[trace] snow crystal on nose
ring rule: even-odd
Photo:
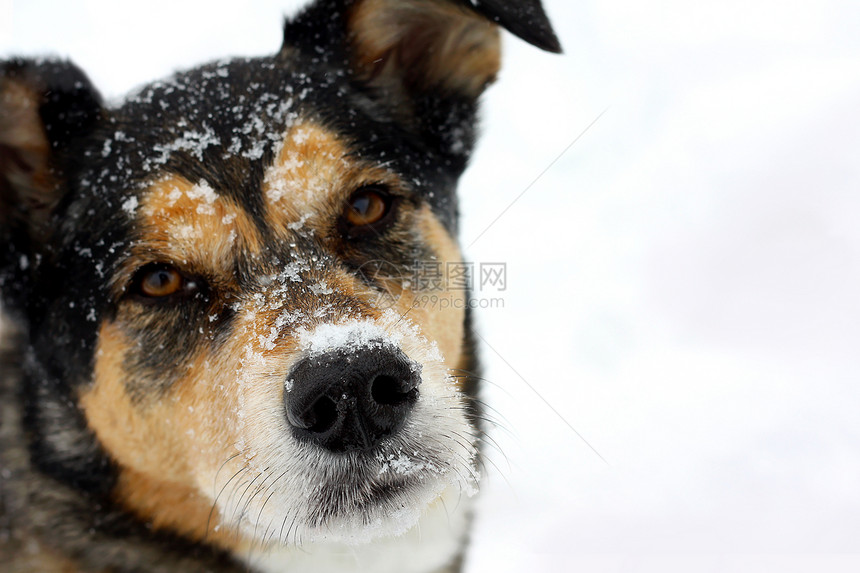
[[[384,346],[399,347],[399,340],[375,323],[369,320],[354,320],[342,323],[333,323],[321,324],[311,331],[304,329],[299,329],[299,344],[311,357],[337,349],[353,351],[363,348]]]
[[[381,316],[374,319],[356,318],[320,324],[310,328],[304,326],[297,328],[296,333],[300,350],[310,356],[315,356],[335,350],[343,350],[354,352],[368,348],[381,348],[398,349],[417,365],[426,368],[431,366],[441,368],[440,380],[446,378],[444,360],[436,342],[427,339],[420,331],[419,327],[403,315],[388,309]]]

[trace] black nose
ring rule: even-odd
[[[314,443],[333,452],[345,452],[371,449],[382,439],[395,433],[404,425],[411,410],[418,398],[418,387],[421,379],[419,365],[409,360],[399,349],[387,347],[381,345],[352,351],[338,350],[302,359],[295,364],[287,378],[285,401],[287,418],[297,439]]]

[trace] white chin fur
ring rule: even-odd
[[[465,528],[465,518],[448,512],[468,505],[460,499],[475,494],[478,477],[474,464],[476,453],[473,432],[465,417],[463,401],[447,371],[436,344],[428,342],[411,323],[390,310],[380,320],[354,320],[297,330],[301,350],[294,358],[336,348],[359,349],[370,341],[395,345],[422,368],[419,397],[405,426],[394,436],[384,439],[373,455],[334,454],[294,439],[284,415],[283,394],[287,367],[248,349],[236,381],[241,391],[235,421],[243,438],[237,445],[238,455],[220,468],[212,468],[199,487],[211,493],[223,523],[239,529],[252,547],[266,547],[257,558],[300,560],[302,552],[288,548],[319,546],[390,543],[410,545],[418,523],[423,535],[430,532],[422,523],[439,519],[447,525],[435,534],[443,545],[458,547]],[[388,571],[374,568],[361,570]]]
[[[468,527],[471,503],[457,488],[451,487],[435,502],[425,509],[417,524],[402,535],[395,537],[387,537],[361,546],[347,545],[330,542],[322,542],[295,547],[269,546],[265,548],[252,548],[242,557],[252,569],[268,573],[369,573],[434,573],[449,565],[462,549]]]

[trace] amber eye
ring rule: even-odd
[[[348,224],[353,227],[364,227],[376,224],[384,219],[390,210],[392,199],[383,189],[375,187],[367,187],[358,190],[351,195],[345,214],[345,218]]]
[[[151,298],[161,298],[170,296],[194,287],[194,283],[188,280],[174,267],[162,264],[155,264],[143,268],[135,278],[133,290],[141,296]]]

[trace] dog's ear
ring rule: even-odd
[[[345,60],[351,79],[392,110],[395,119],[452,158],[460,158],[463,165],[471,149],[476,102],[485,89],[495,78],[500,66],[499,25],[540,48],[560,53],[560,46],[539,0],[349,0],[319,0],[306,13],[285,27],[285,50],[296,47],[307,49],[317,59],[331,53],[341,54]],[[332,38],[334,45],[322,45],[326,38]]]
[[[101,98],[88,79],[78,68],[68,62],[45,60],[38,61],[18,59],[0,63],[0,226],[7,231],[11,228],[23,228],[32,240],[41,241],[47,235],[50,214],[64,193],[62,158],[76,138],[86,134],[95,123],[101,111]]]
[[[67,189],[64,179],[68,165],[66,159],[77,138],[91,130],[101,113],[101,98],[85,75],[74,65],[62,61],[17,59],[0,62],[0,286],[9,300],[12,296],[11,290],[24,289],[27,267],[35,263],[30,258],[39,253],[50,232],[50,216]]]
[[[478,3],[465,0],[359,0],[352,5],[347,18],[348,38],[352,68],[358,78],[383,89],[389,95],[404,89],[406,97],[415,98],[430,90],[475,100],[495,78],[500,66],[500,44],[497,23],[549,50],[559,51],[559,45],[538,0],[495,1]]]

